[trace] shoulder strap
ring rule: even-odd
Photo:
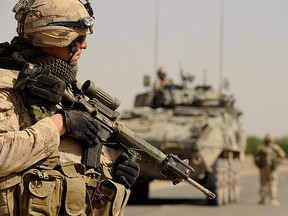
[[[21,61],[15,60],[10,58],[0,57],[0,68],[2,68],[7,69],[20,71],[23,67],[26,62],[25,61]]]
[[[20,71],[24,65],[25,63],[24,61],[20,61],[16,60],[10,58],[0,57],[0,89],[12,89],[14,85],[15,80],[16,80],[18,75],[18,71]]]

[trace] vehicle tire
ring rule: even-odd
[[[207,199],[207,203],[208,205],[212,205],[221,206],[227,203],[228,203],[229,196],[227,184],[227,179],[228,163],[226,159],[223,159],[219,158],[215,163],[213,166],[213,171],[211,172],[207,175],[206,184],[207,189],[216,194],[216,198],[212,200],[208,198]]]
[[[222,173],[221,173],[223,177],[222,176],[223,181],[222,185],[223,189],[223,204],[228,204],[229,202],[229,188],[230,190],[229,181],[229,166],[228,161],[227,159],[223,159],[223,169]]]
[[[240,183],[239,166],[239,160],[237,159],[233,159],[235,160],[229,161],[229,174],[230,178],[229,197],[229,202],[236,202],[239,200],[240,194]]]

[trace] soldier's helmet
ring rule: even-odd
[[[157,72],[158,77],[161,78],[165,78],[166,74],[167,73],[165,68],[164,67],[160,67]]]
[[[273,135],[271,133],[267,133],[264,138],[264,142],[266,143],[270,143],[273,142]]]
[[[88,0],[84,4],[79,0],[20,0],[13,9],[15,13],[15,18],[17,21],[17,32],[20,37],[25,39],[32,43],[34,46],[43,47],[66,47],[77,38],[85,38],[85,36],[93,33],[93,12]]]

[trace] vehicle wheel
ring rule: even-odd
[[[229,167],[228,160],[226,159],[222,159],[223,161],[222,174],[221,172],[222,178],[222,182],[223,180],[221,187],[222,185],[223,195],[223,204],[228,204],[229,202]]]
[[[229,174],[231,179],[230,180],[229,201],[230,202],[236,202],[239,200],[240,194],[240,184],[239,167],[239,160],[235,160],[229,161]]]
[[[148,202],[149,198],[149,181],[142,181],[144,182],[134,184],[131,188],[131,192],[129,200],[129,204],[144,204]]]
[[[210,205],[215,205],[220,206],[225,204],[228,202],[229,196],[227,184],[227,178],[228,164],[226,159],[218,159],[215,163],[213,167],[213,171],[212,172],[208,174],[206,181],[206,187],[212,192],[216,194],[216,198],[213,200],[207,198],[207,204]]]

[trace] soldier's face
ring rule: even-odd
[[[83,49],[87,49],[87,42],[85,41],[80,42],[76,41],[77,50],[73,57],[72,56],[71,63],[74,62],[76,62],[79,58],[80,60],[81,54]],[[71,50],[70,53],[69,57],[72,55]]]
[[[159,73],[159,77],[162,81],[163,80],[166,78],[166,74],[165,73],[161,73],[160,75]]]
[[[60,59],[64,61],[66,61],[70,58],[72,54],[70,46],[66,46],[68,47],[40,47],[41,50],[47,54]],[[73,56],[70,62],[75,62],[80,58],[82,51],[82,50],[87,48],[87,43],[84,39],[84,41],[76,41],[77,50],[75,54]]]

